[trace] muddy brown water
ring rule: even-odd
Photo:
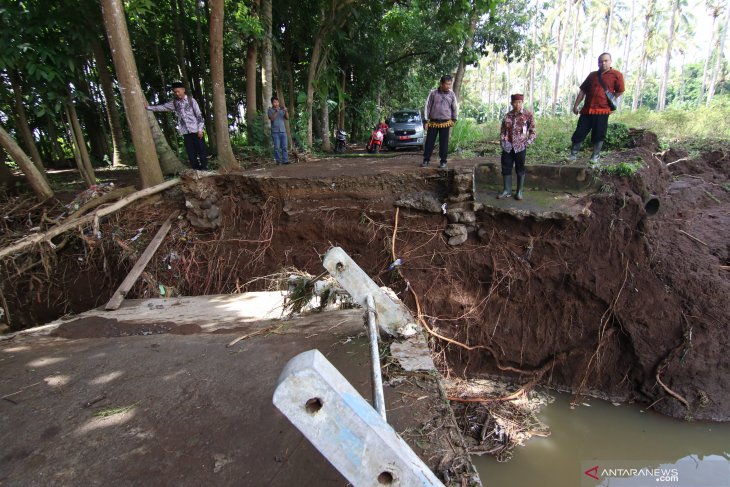
[[[586,400],[590,407],[580,406],[575,409],[570,408],[571,395],[553,394],[556,400],[546,407],[538,417],[550,427],[551,435],[546,438],[533,437],[522,447],[518,447],[510,461],[499,463],[491,456],[471,457],[485,485],[560,487],[573,486],[643,486],[671,485],[677,487],[730,487],[730,423],[687,422],[648,412],[635,405],[615,405],[601,400]],[[669,475],[661,480],[642,469],[664,469]],[[598,465],[598,471],[590,471],[598,480],[592,478],[584,472]],[[620,469],[640,471],[633,476]]]

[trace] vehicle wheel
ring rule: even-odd
[[[374,151],[372,151],[376,154],[378,154],[380,151],[380,146],[376,146],[378,145],[374,146]]]

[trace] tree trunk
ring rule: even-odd
[[[147,116],[155,146],[159,159],[162,172],[166,175],[171,175],[179,173],[187,168],[180,160],[175,152],[171,149],[163,132],[158,123],[157,119],[152,111],[147,111]]]
[[[624,64],[622,67],[622,74],[624,75],[624,79],[627,79],[630,72],[630,65],[631,47],[633,35],[634,17],[636,4],[636,0],[632,0],[632,3],[630,19],[625,49],[624,54]],[[619,106],[618,108],[620,112],[622,109],[624,97],[622,96],[619,100]]]
[[[724,46],[727,35],[728,28],[730,25],[730,5],[727,6],[727,11],[722,30],[720,34],[720,42],[718,54],[713,71],[711,80],[708,88],[706,106],[709,107],[715,91],[716,85],[724,57]]]
[[[698,99],[698,105],[704,97],[707,86],[708,78],[707,76],[710,63],[714,49],[716,40],[716,34],[715,29],[716,21],[720,13],[720,10],[713,10],[712,17],[712,31],[710,43],[708,45],[708,50],[706,59],[705,59],[702,77],[702,81],[699,98]]]
[[[286,108],[290,114],[295,113],[294,110],[289,108],[286,103],[285,91],[283,89],[280,65],[274,54],[272,60],[274,68],[274,77],[276,80],[275,84],[276,90],[281,106]],[[288,147],[292,147],[292,136],[289,118],[284,120],[285,129],[287,136]]]
[[[530,63],[529,93],[529,103],[530,109],[534,114],[535,110],[534,90],[535,78],[535,60],[536,56],[532,56]],[[533,28],[532,37],[533,45],[536,45],[537,35],[537,25],[534,23]],[[492,76],[491,71],[490,72],[490,81]]]
[[[650,42],[653,36],[653,28],[651,25],[653,19],[656,0],[652,0],[648,6],[645,14],[644,33],[642,40],[641,54],[635,82],[634,97],[632,101],[632,112],[636,111],[639,107],[643,77],[645,72],[647,59],[647,43]]]
[[[8,153],[18,165],[26,176],[33,190],[39,199],[45,200],[54,196],[54,194],[48,183],[38,169],[30,159],[11,136],[5,131],[4,127],[0,126],[0,144]]]
[[[322,138],[322,150],[326,152],[330,152],[332,148],[331,147],[330,135],[329,122],[329,111],[328,102],[326,94],[322,97],[321,104],[321,116]]]
[[[105,26],[109,40],[116,72],[118,76],[120,88],[135,150],[136,158],[142,181],[143,187],[150,187],[162,182],[163,178],[149,126],[137,69],[129,38],[123,6],[121,0],[101,0],[102,9]]]
[[[94,172],[81,128],[76,110],[72,101],[67,104],[67,115],[71,131],[72,141],[77,149],[79,156],[77,159],[78,168],[80,173],[89,187],[95,184],[96,180]],[[80,160],[80,165],[78,164]]]
[[[199,70],[201,82],[200,87],[200,96],[198,100],[202,111],[209,140],[210,146],[217,149],[217,135],[212,117],[211,102],[212,98],[210,77],[206,73],[204,66],[210,66],[206,60],[202,21],[205,13],[206,19],[208,11],[207,6],[207,1],[203,0],[205,9],[204,11],[201,7],[201,1],[195,0],[195,4],[197,20],[195,24],[196,30],[196,37],[198,46]]]
[[[262,51],[261,56],[261,72],[262,98],[264,110],[263,116],[266,139],[269,140],[271,132],[271,122],[266,113],[267,109],[270,105],[270,100],[272,96],[273,87],[272,83],[273,79],[272,40],[272,0],[261,0],[261,20],[263,27]]]
[[[251,40],[248,45],[246,59],[246,120],[248,139],[250,145],[254,140],[254,129],[256,117],[257,83],[257,41]]]
[[[66,132],[69,142],[70,142],[75,163],[79,173],[88,185],[88,176],[80,152],[79,145],[73,130],[70,113],[67,105],[65,108],[65,118],[66,122],[65,124]]]
[[[342,73],[341,84],[341,100],[338,107],[338,111],[337,128],[345,129],[345,122],[346,100],[347,76],[347,69],[343,69]]]
[[[679,0],[673,0],[672,12],[670,20],[665,58],[665,65],[660,87],[658,103],[658,110],[662,112],[665,108],[666,102],[666,94],[669,78],[670,67],[672,48],[675,32],[675,24],[676,18],[679,8]]]
[[[64,162],[66,158],[64,153],[58,141],[58,134],[55,123],[55,119],[53,118],[47,113],[45,117],[48,130],[48,136],[50,140],[53,155],[56,160],[60,162]]]
[[[314,91],[314,82],[318,72],[318,67],[322,52],[322,46],[326,32],[325,28],[322,26],[318,31],[315,38],[310,59],[307,76],[306,93],[307,97],[306,102],[306,111],[308,119],[307,126],[307,138],[306,140],[307,146],[311,148],[313,141],[313,113]],[[324,23],[324,14],[323,12],[321,22]]]
[[[44,179],[47,177],[45,169],[43,165],[42,160],[34,139],[23,103],[21,82],[17,74],[12,70],[7,70],[12,86],[14,95],[15,107],[17,118],[16,128],[21,138],[26,149],[30,154],[31,159]]]
[[[0,188],[5,188],[10,186],[13,184],[14,176],[12,172],[6,163],[5,156],[5,151],[0,145]]]
[[[105,157],[109,155],[109,149],[102,126],[102,121],[97,110],[97,105],[87,79],[82,71],[77,78],[75,84],[76,90],[85,95],[85,99],[80,99],[78,103],[78,110],[82,120],[86,123],[84,125],[88,137],[89,145],[91,154],[97,162],[103,161]]]
[[[606,30],[604,38],[604,43],[603,52],[608,51],[610,47],[610,43],[612,26],[614,5],[614,0],[608,0],[608,18],[606,24]]]
[[[476,5],[473,5],[469,17],[469,22],[466,34],[466,38],[459,57],[459,62],[452,88],[458,99],[460,102],[462,100],[461,91],[466,65],[466,57],[474,44],[474,34],[478,18]]]
[[[128,161],[129,155],[125,147],[121,119],[116,103],[115,99],[112,79],[109,72],[105,54],[102,45],[96,37],[92,42],[92,47],[101,85],[105,100],[105,104],[108,120],[110,126],[112,143],[112,166],[119,166],[125,165]]]
[[[578,4],[575,9],[575,14],[573,24],[573,31],[572,54],[572,58],[570,80],[571,82],[577,78],[576,69],[576,62],[578,55],[578,50],[577,46],[580,28],[579,22],[580,18],[580,5]],[[537,41],[533,36],[533,42]],[[573,96],[570,93],[569,96]]]
[[[157,67],[158,73],[160,77],[160,82],[159,93],[165,93],[167,84],[164,71],[162,65],[160,53],[159,48],[159,44],[155,43],[154,50],[155,48],[155,56],[157,63]]]
[[[567,20],[564,22],[562,17],[559,22],[558,35],[558,41],[559,43],[555,74],[555,78],[553,92],[552,109],[551,111],[554,116],[556,114],[558,99],[560,74],[561,70],[561,65],[564,47],[564,44],[567,31],[563,24],[567,24]],[[571,14],[572,2],[569,1],[566,19],[569,19]]]
[[[187,93],[192,94],[193,92],[188,74],[185,56],[185,48],[181,25],[182,7],[177,3],[183,0],[171,0],[172,15],[174,22],[175,53],[177,62],[178,73],[180,77],[180,81],[183,83]]]
[[[487,105],[489,109],[489,115],[491,116],[493,101],[492,97],[495,89],[494,84],[494,74],[496,70],[496,61],[495,63],[496,56],[492,55],[491,59],[488,60],[489,64],[492,64],[491,69],[489,69],[488,87],[487,100]]]
[[[210,0],[210,55],[214,118],[217,137],[217,147],[219,166],[229,169],[239,166],[231,147],[228,125],[228,118],[225,95],[225,89],[223,63],[223,37],[224,15],[224,0]]]

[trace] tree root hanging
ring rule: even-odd
[[[432,336],[441,340],[469,351],[481,349],[487,350],[492,356],[498,369],[502,371],[515,373],[523,375],[532,375],[531,380],[517,391],[507,396],[496,398],[477,398],[469,399],[448,397],[449,400],[464,402],[503,402],[517,399],[533,388],[545,374],[549,370],[559,361],[578,351],[584,351],[580,349],[573,349],[556,355],[539,368],[532,370],[527,370],[501,364],[495,349],[487,345],[475,345],[471,346],[440,334],[427,325],[423,314],[419,298],[412,286],[407,284],[416,304],[416,318],[425,330]],[[395,250],[395,245],[398,227],[399,208],[396,208],[395,219],[391,244],[391,256],[394,262],[397,257]],[[398,267],[399,276],[408,283]]]

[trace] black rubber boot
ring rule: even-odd
[[[511,196],[512,190],[512,174],[507,176],[503,176],[503,191],[497,197],[497,199],[507,198]]]
[[[567,158],[567,160],[571,161],[575,161],[577,158],[578,153],[582,144],[574,144],[571,149],[570,154]]]
[[[600,154],[602,147],[604,143],[605,142],[601,141],[594,144],[593,149],[592,155],[590,159],[591,164],[592,163],[598,163],[599,161]]]
[[[525,177],[524,173],[523,175],[518,175],[517,178],[517,191],[514,199],[521,200],[523,199],[523,194],[525,178]]]

